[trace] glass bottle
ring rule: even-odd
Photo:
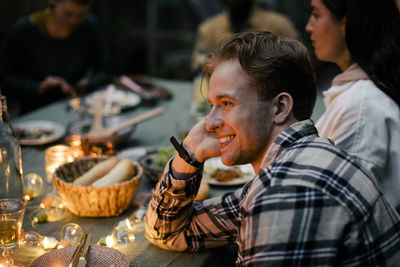
[[[1,95],[0,108],[0,198],[15,198],[23,200],[23,176],[20,145],[13,131],[8,119],[7,106],[5,97]]]

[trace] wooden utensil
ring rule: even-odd
[[[113,135],[117,132],[127,127],[128,127],[132,126],[161,114],[164,112],[164,107],[159,107],[161,108],[156,108],[154,109],[139,115],[124,122],[116,126],[108,128],[101,128],[103,129],[97,128],[98,129],[95,128],[99,126],[94,126],[86,136],[89,140],[93,140],[95,139],[102,140]]]
[[[103,94],[99,94],[98,100],[96,101],[94,109],[93,119],[93,123],[91,128],[88,134],[89,136],[91,135],[95,135],[100,132],[103,132],[104,128],[103,127],[103,123],[102,121],[103,117],[104,103],[105,99],[105,95],[102,93]]]

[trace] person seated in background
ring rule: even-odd
[[[297,37],[297,32],[291,21],[285,16],[269,10],[262,9],[256,4],[254,0],[224,0],[225,6],[225,10],[201,23],[197,31],[197,36],[192,61],[192,70],[195,71],[201,70],[205,62],[205,57],[215,49],[219,41],[234,34],[239,32],[262,31],[268,31],[281,36],[292,37]]]
[[[400,210],[400,59],[400,14],[395,1],[391,0],[378,1],[374,0],[311,0],[311,15],[305,29],[310,33],[316,56],[321,60],[336,63],[343,72],[334,78],[332,82],[332,87],[323,93],[326,110],[316,124],[320,135],[332,139],[336,145],[355,157],[356,161],[367,171],[376,178],[389,202]]]
[[[192,72],[196,75],[193,82],[192,101],[194,110],[203,113],[207,110],[207,102],[200,93],[208,91],[207,82],[201,83],[202,75],[201,71],[207,57],[216,47],[219,41],[234,34],[239,32],[262,31],[268,31],[281,36],[292,37],[298,37],[296,29],[288,17],[273,11],[263,9],[256,4],[254,0],[224,0],[225,6],[225,10],[203,22],[198,28],[196,41],[193,52],[192,59]]]
[[[307,49],[298,41],[266,32],[238,33],[228,39],[211,55],[205,66],[205,72],[210,75],[210,89],[208,97],[211,109],[207,116],[192,128],[181,144],[175,144],[179,152],[169,161],[150,201],[146,216],[146,238],[160,248],[182,251],[196,251],[234,243],[238,244],[238,254],[236,262],[238,266],[331,266],[396,266],[400,261],[400,217],[378,189],[375,183],[347,153],[333,145],[329,139],[319,137],[310,117],[316,100],[316,88],[313,68]],[[202,177],[204,160],[221,155],[222,162],[229,166],[251,163],[257,176],[237,191],[199,202],[194,202]]]
[[[49,7],[45,9],[19,19],[9,31],[2,53],[1,72],[1,84],[3,93],[9,98],[17,98],[20,105],[20,112],[24,113],[41,106],[70,95],[79,94],[105,84],[109,81],[108,68],[108,53],[103,36],[94,16],[87,12],[92,0],[48,0]]]

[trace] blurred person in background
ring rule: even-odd
[[[353,155],[364,169],[376,178],[389,202],[399,209],[400,205],[400,54],[400,15],[395,0],[311,0],[311,15],[305,29],[310,33],[316,56],[321,60],[336,63],[343,72],[334,78],[332,82],[332,87],[323,93],[326,111],[317,122],[316,126],[320,135],[332,139],[336,145]]]
[[[201,82],[202,77],[201,72],[207,56],[215,49],[219,41],[234,34],[239,32],[262,31],[268,31],[281,36],[298,38],[298,34],[293,24],[288,17],[273,11],[263,9],[256,4],[254,0],[224,0],[225,6],[225,10],[203,22],[198,28],[196,41],[192,58],[192,72],[198,75],[194,79],[192,96],[193,104],[192,108],[203,113],[207,110],[207,102],[200,92],[208,92],[207,81]]]
[[[256,4],[254,0],[224,0],[225,6],[225,10],[221,13],[206,20],[198,27],[197,38],[194,50],[192,68],[195,71],[201,69],[205,63],[202,57],[204,54],[209,55],[215,48],[220,40],[239,32],[262,31],[268,31],[281,36],[288,37],[296,37],[298,35],[294,26],[287,16],[268,10],[262,9]]]
[[[102,85],[109,81],[108,69],[108,53],[103,36],[93,15],[88,12],[92,0],[48,0],[48,8],[20,18],[9,31],[2,53],[1,74],[2,92],[10,98],[17,98],[20,105],[20,112],[24,113],[36,108],[67,96],[74,96]]]

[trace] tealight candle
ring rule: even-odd
[[[84,152],[82,146],[83,143],[80,135],[71,135],[68,139],[68,144],[70,148],[71,152],[71,154],[75,159],[80,157],[84,156]]]
[[[63,145],[57,145],[55,146],[49,147],[49,148],[45,150],[45,158],[46,168],[47,180],[50,184],[51,183],[53,175],[54,172],[57,167],[67,162],[71,162],[74,159],[71,153],[71,151],[70,147]]]

